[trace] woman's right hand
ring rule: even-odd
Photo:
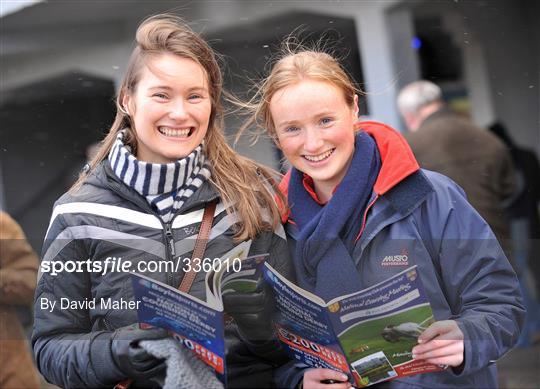
[[[150,355],[143,349],[137,346],[139,342],[145,340],[157,340],[166,338],[169,336],[166,330],[155,327],[147,329],[140,329],[137,323],[132,325],[120,328],[115,331],[111,343],[111,352],[118,368],[124,373],[127,378],[136,379],[149,379],[161,372],[165,371],[165,362]]]
[[[318,368],[310,369],[305,372],[303,378],[303,383],[302,385],[303,389],[348,389],[353,386],[348,382],[348,377],[344,374],[340,372],[330,369]],[[333,380],[337,382],[332,384],[321,382],[324,380]]]

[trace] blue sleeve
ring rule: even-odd
[[[525,313],[517,277],[493,233],[487,224],[468,202],[460,188],[442,176],[436,176],[434,182],[435,191],[430,197],[420,223],[429,226],[430,239],[435,253],[434,263],[438,268],[444,293],[453,315],[450,319],[456,320],[465,337],[465,363],[460,374],[467,375],[482,369],[505,354],[517,342],[523,323]]]

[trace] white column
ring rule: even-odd
[[[496,117],[493,105],[492,94],[484,56],[481,46],[475,41],[473,41],[463,47],[464,65],[464,78],[469,91],[469,97],[471,104],[471,116],[473,121],[478,125],[482,127],[486,127],[494,122]]]
[[[410,9],[399,8],[399,9],[390,10],[387,15],[387,22],[390,33],[391,45],[393,56],[393,64],[397,79],[397,85],[398,91],[406,85],[412,82],[419,80],[421,76],[420,71],[419,57],[417,51],[413,48],[412,43],[415,36],[414,22],[412,13]]]
[[[460,48],[463,56],[463,80],[466,87],[471,107],[470,112],[471,118],[478,126],[485,127],[493,122],[496,117],[493,102],[487,66],[483,49],[478,34],[471,30],[467,24],[463,22],[463,17],[460,13],[452,12],[447,12],[444,16],[444,25],[451,34],[454,44]]]
[[[356,23],[358,40],[360,47],[360,54],[365,84],[364,88],[368,94],[367,98],[369,114],[371,118],[388,124],[396,128],[400,128],[400,120],[395,101],[397,94],[397,82],[398,76],[394,69],[389,27],[384,8],[378,7],[364,7],[353,15]]]

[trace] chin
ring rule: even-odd
[[[190,154],[193,150],[193,149],[184,152],[183,150],[179,151],[177,146],[176,150],[171,150],[169,153],[163,154],[163,157],[172,161],[176,161],[180,159],[184,158]]]
[[[170,161],[169,163],[175,162],[184,158],[189,154],[185,154],[180,155],[173,155],[169,157],[170,156],[165,157]]]

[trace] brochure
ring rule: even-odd
[[[434,322],[433,313],[422,286],[416,266],[411,267],[396,275],[378,284],[356,293],[338,297],[328,302],[313,294],[293,284],[266,263],[263,269],[265,279],[271,284],[276,296],[276,301],[280,314],[276,324],[278,335],[292,359],[314,367],[322,367],[341,371],[348,375],[352,384],[359,387],[363,387],[399,377],[443,370],[439,366],[412,359],[412,349],[417,343],[417,339],[421,332]]]
[[[140,302],[137,313],[139,322],[166,329],[186,347],[192,351],[202,360],[214,369],[221,382],[226,383],[225,347],[224,340],[224,317],[222,295],[231,291],[248,292],[256,290],[258,280],[262,279],[262,266],[268,254],[246,257],[252,241],[242,243],[231,250],[220,259],[221,266],[215,265],[207,272],[205,278],[206,302],[170,286],[140,274],[132,273],[132,281],[135,299]]]

